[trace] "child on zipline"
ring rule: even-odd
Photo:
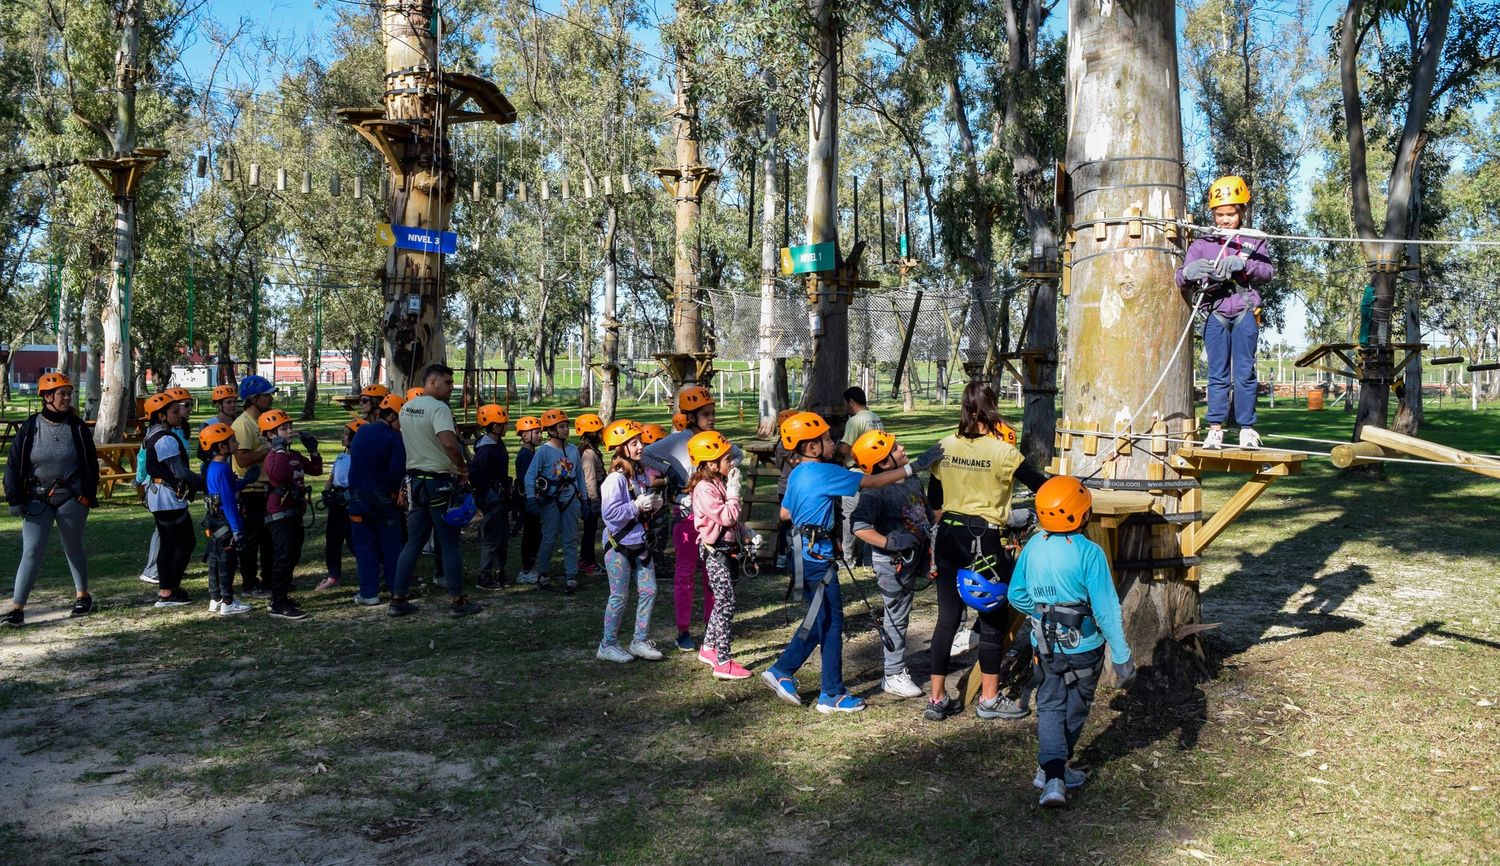
[[[1244,180],[1237,176],[1225,176],[1215,181],[1208,191],[1208,202],[1217,231],[1194,238],[1176,275],[1177,286],[1187,295],[1201,291],[1195,302],[1208,313],[1203,333],[1208,369],[1207,406],[1208,431],[1203,440],[1203,448],[1223,448],[1223,424],[1228,416],[1232,397],[1235,420],[1240,426],[1239,447],[1253,449],[1262,446],[1255,429],[1257,388],[1256,356],[1261,297],[1251,284],[1269,282],[1275,274],[1265,240],[1236,233],[1244,225],[1251,194]]]
[[[232,428],[227,423],[216,421],[205,426],[199,433],[200,452],[210,455],[205,474],[206,494],[206,516],[203,525],[208,539],[209,613],[227,616],[248,612],[253,606],[235,599],[233,587],[234,575],[238,567],[238,554],[244,542],[244,527],[239,513],[237,501],[243,482],[236,477],[228,461],[238,448]]]
[[[1014,568],[1007,594],[1010,605],[1029,619],[1036,671],[1041,677],[1036,693],[1039,744],[1038,767],[1032,783],[1041,790],[1040,805],[1051,808],[1067,804],[1067,790],[1083,786],[1087,774],[1068,765],[1092,704],[1107,642],[1118,688],[1127,689],[1136,677],[1131,651],[1123,631],[1119,601],[1106,553],[1084,535],[1092,505],[1091,493],[1076,477],[1058,476],[1047,480],[1036,493],[1035,504],[1040,530],[1025,544]]]
[[[626,419],[617,419],[603,430],[602,443],[613,452],[611,471],[601,485],[600,512],[604,527],[604,562],[609,584],[609,595],[604,615],[603,634],[595,656],[600,660],[623,663],[636,659],[661,660],[663,655],[649,638],[650,621],[656,593],[655,564],[646,529],[655,514],[662,510],[663,498],[652,489],[640,463],[643,447],[641,425]],[[619,647],[618,635],[632,576],[636,581],[638,599],[632,639],[627,649]]]
[[[693,524],[714,602],[698,659],[711,667],[713,678],[728,680],[741,680],[751,677],[751,671],[734,661],[731,646],[731,624],[735,608],[735,583],[745,556],[755,557],[760,543],[759,534],[749,532],[741,522],[741,472],[729,441],[716,430],[698,432],[688,441],[688,453],[695,469],[686,488],[691,500]]]
[[[321,591],[335,589],[342,578],[342,558],[346,545],[353,553],[349,503],[349,476],[351,461],[350,449],[354,435],[367,422],[361,419],[354,419],[344,424],[341,433],[341,444],[344,451],[334,458],[330,468],[329,484],[323,490],[322,497],[325,508],[325,537],[324,552],[326,577],[317,585],[316,590]]]

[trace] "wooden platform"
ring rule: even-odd
[[[1173,469],[1185,477],[1200,478],[1205,472],[1223,472],[1250,476],[1236,493],[1208,521],[1199,520],[1183,524],[1180,535],[1180,549],[1184,557],[1198,556],[1278,478],[1300,474],[1306,455],[1292,452],[1257,449],[1208,449],[1195,446],[1183,446],[1173,455],[1171,461]],[[1202,512],[1202,494],[1200,488],[1185,491],[1179,500],[1181,512]],[[1199,565],[1189,567],[1189,581],[1196,581],[1199,576]]]
[[[1344,376],[1363,377],[1363,364],[1360,357],[1361,343],[1326,343],[1314,346],[1294,361],[1294,366],[1301,368],[1309,368]],[[1395,343],[1390,345],[1391,350],[1405,353],[1398,362],[1393,364],[1392,369],[1400,371],[1405,368],[1413,356],[1426,349],[1428,345],[1421,343]],[[1332,367],[1320,362],[1334,358],[1344,365],[1343,369]]]

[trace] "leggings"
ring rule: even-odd
[[[654,563],[649,557],[643,564],[637,557],[618,549],[608,548],[603,557],[609,584],[609,597],[606,605],[602,643],[606,645],[617,645],[618,633],[627,599],[632,573],[636,579],[638,599],[633,634],[633,641],[643,641],[649,638],[649,623],[654,605],[656,590]]]
[[[15,578],[13,602],[16,606],[24,606],[39,574],[53,523],[57,525],[63,549],[77,592],[84,593],[88,591],[88,573],[84,534],[89,508],[75,500],[69,500],[57,508],[45,507],[40,514],[24,516],[22,527],[22,554]]]
[[[160,548],[157,563],[160,590],[174,592],[180,588],[187,565],[196,546],[195,528],[187,508],[152,512],[160,539]]]
[[[976,536],[975,531],[963,526],[950,525],[946,520],[938,527],[935,546],[936,582],[938,613],[930,650],[932,677],[946,676],[950,669],[952,641],[956,633],[961,613],[966,607],[957,589],[957,570],[971,566],[975,559],[974,546],[977,541],[979,553],[991,557],[999,570],[999,577],[1008,578],[1013,564],[1002,543],[999,529],[984,529]],[[978,613],[980,640],[978,662],[981,674],[998,674],[1003,657],[1008,621],[1009,605],[1003,604],[995,610]]]
[[[705,570],[713,601],[705,633],[704,644],[715,651],[721,663],[731,660],[732,620],[735,608],[734,582],[737,575],[738,567],[725,552],[709,547],[702,547],[702,552]]]
[[[326,513],[325,548],[325,567],[328,577],[342,578],[342,567],[343,553],[346,546],[352,551],[352,543],[348,507],[341,501],[335,501],[330,497]]]

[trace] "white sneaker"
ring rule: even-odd
[[[1064,767],[1064,781],[1066,788],[1072,789],[1081,787],[1087,779],[1087,772],[1071,767]],[[1045,788],[1047,780],[1044,770],[1039,766],[1033,780],[1034,787],[1040,790]]]
[[[143,572],[139,576],[140,581],[148,584],[159,585],[159,578]]]
[[[538,573],[534,570],[524,571],[517,577],[517,583],[521,585],[537,585],[539,578]]]
[[[903,670],[898,673],[885,675],[882,680],[882,689],[885,693],[904,698],[910,698],[922,696],[925,692],[914,683],[908,671]]]
[[[1065,806],[1067,801],[1066,791],[1063,779],[1053,779],[1045,782],[1044,788],[1039,800],[1040,805],[1047,808],[1055,808]]]
[[[1256,431],[1250,427],[1242,427],[1239,432],[1239,448],[1253,450],[1262,448],[1261,439]]]
[[[218,613],[220,610],[221,602],[216,600],[210,600],[208,603],[208,609],[209,613]]]
[[[596,653],[596,659],[618,663],[626,663],[631,662],[636,658],[632,654],[626,651],[616,644],[602,644],[601,642]]]
[[[978,635],[971,629],[967,628],[963,628],[956,633],[950,649],[950,654],[955,656],[960,655],[978,645]]]
[[[218,613],[222,616],[227,616],[249,612],[253,609],[252,605],[238,600],[234,600],[236,601],[221,603]]]
[[[654,661],[663,659],[663,655],[656,647],[653,641],[647,640],[634,640],[629,645],[628,650],[629,654],[637,658]]]
[[[381,600],[378,595],[372,598],[363,597],[357,591],[352,601],[359,606],[375,606],[380,604]]]
[[[1210,428],[1203,441],[1201,447],[1205,449],[1223,449],[1224,433],[1222,427]]]

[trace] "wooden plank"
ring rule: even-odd
[[[1083,443],[1082,447],[1083,453],[1087,456],[1095,456],[1098,452],[1098,439],[1097,432],[1091,432],[1083,436]],[[1081,426],[1077,428],[1088,431],[1097,431],[1099,428],[1097,422],[1088,421],[1090,422],[1083,422]]]
[[[1494,478],[1500,478],[1500,461],[1491,460],[1446,446],[1368,425],[1361,430],[1361,440],[1381,446],[1387,449],[1438,462],[1454,465],[1472,472]]]
[[[1166,454],[1168,450],[1167,435],[1167,424],[1163,421],[1159,421],[1152,425],[1152,436],[1150,449],[1154,454],[1162,455]]]
[[[1348,468],[1353,465],[1373,463],[1369,458],[1386,456],[1388,452],[1380,446],[1370,442],[1359,442],[1335,446],[1331,451],[1331,461],[1336,468]]]
[[[1192,533],[1192,548],[1183,547],[1183,556],[1198,556],[1261,495],[1278,475],[1258,474],[1246,481],[1236,493],[1205,523]]]
[[[1073,449],[1073,436],[1070,432],[1062,434],[1061,444],[1059,449],[1060,453],[1065,454]],[[1066,430],[1071,430],[1076,429],[1071,418],[1064,416],[1062,428]]]
[[[1133,443],[1130,437],[1131,430],[1129,425],[1123,422],[1116,422],[1115,427],[1116,438],[1113,448],[1122,456],[1129,456],[1132,452]]]

